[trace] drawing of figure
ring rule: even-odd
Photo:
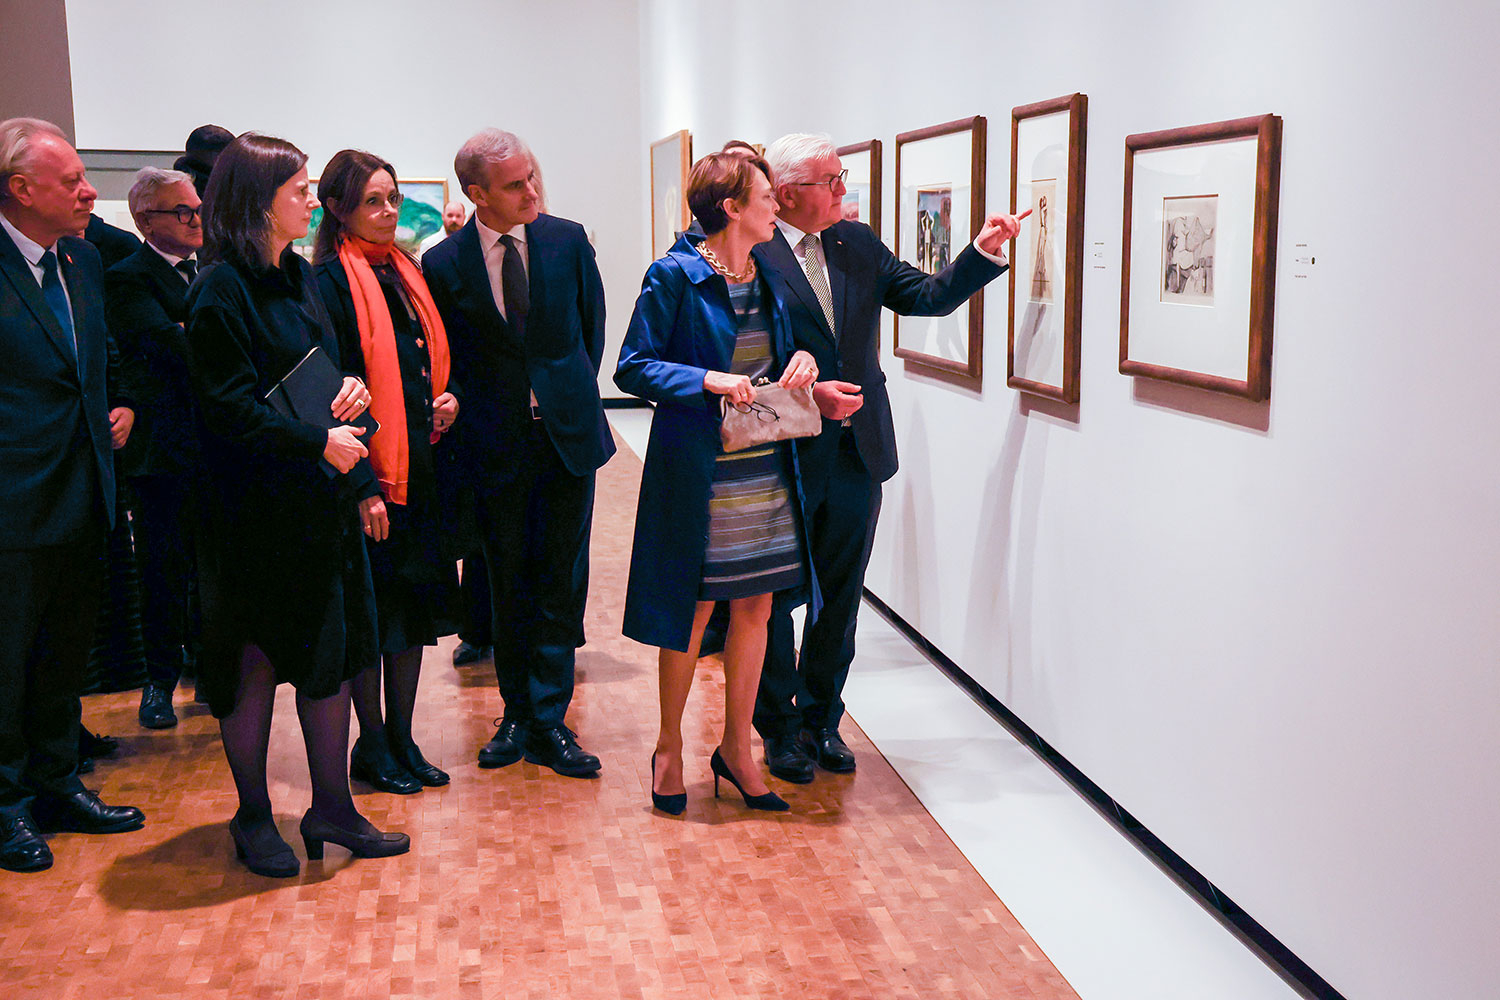
[[[1206,225],[1202,216],[1197,214],[1175,216],[1167,220],[1164,235],[1163,258],[1165,264],[1163,276],[1163,294],[1211,302],[1213,297],[1214,237],[1215,225]]]
[[[1041,195],[1038,199],[1035,214],[1036,221],[1035,238],[1036,247],[1032,278],[1031,299],[1050,302],[1052,296],[1049,264],[1050,252],[1049,228],[1050,216],[1050,204],[1046,195]]]
[[[932,217],[928,211],[921,208],[918,212],[917,225],[917,238],[916,259],[918,268],[926,273],[935,273],[932,262],[933,222]]]
[[[941,198],[940,214],[933,224],[931,247],[932,260],[929,273],[935,273],[947,267],[950,261],[950,249],[952,228],[951,221],[952,198],[946,195]]]

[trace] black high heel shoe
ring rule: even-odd
[[[410,838],[405,834],[376,831],[369,834],[359,833],[339,827],[316,815],[310,808],[302,820],[299,828],[309,860],[317,860],[323,858],[325,842],[332,842],[350,851],[355,857],[366,858],[390,857],[406,853],[410,847]]]
[[[729,781],[741,795],[747,808],[755,810],[779,812],[789,810],[789,804],[773,792],[752,796],[746,793],[722,757],[717,747],[710,759],[711,769],[715,777],[715,798],[719,798],[719,779],[722,778]]]
[[[403,767],[422,785],[428,787],[438,787],[448,785],[451,777],[444,771],[427,761],[415,743],[409,741],[405,743],[392,743],[392,753],[397,763]]]
[[[241,824],[237,813],[229,822],[229,831],[235,846],[236,857],[243,862],[252,873],[273,878],[286,878],[296,876],[300,870],[300,863],[290,847],[280,836],[271,822],[269,833],[253,840]]]
[[[356,741],[350,755],[350,778],[364,782],[379,791],[396,794],[413,794],[421,791],[423,783],[409,773],[397,760],[383,737],[377,740],[361,735]]]
[[[652,803],[654,808],[669,815],[680,815],[685,811],[687,799],[686,792],[671,794],[662,794],[655,791],[654,782],[655,773],[654,768],[656,754],[654,751],[651,758],[651,781],[652,785],[651,794]]]

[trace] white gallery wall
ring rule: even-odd
[[[617,396],[610,376],[643,270],[636,208],[646,183],[635,152],[641,147],[638,15],[635,3],[576,0],[431,0],[425,4],[387,0],[264,0],[242,4],[178,0],[120,3],[113,0],[67,0],[67,23],[71,50],[77,143],[82,148],[180,149],[190,129],[204,123],[283,136],[307,152],[314,177],[336,150],[362,147],[389,159],[403,178],[448,178],[450,197],[461,193],[451,167],[456,149],[473,131],[492,124],[526,138],[542,165],[551,212],[578,221],[592,234],[607,292],[609,342],[600,385]]]
[[[1089,96],[1085,241],[1104,256],[1085,272],[1081,399],[1076,409],[1031,401],[1005,386],[1007,283],[985,296],[984,391],[970,392],[905,372],[884,341],[903,469],[889,484],[868,587],[1348,997],[1369,1000],[1490,997],[1500,976],[1499,923],[1500,693],[1500,346],[1494,304],[1500,134],[1497,7],[1478,3],[1267,2],[1255,4],[959,3],[650,0],[642,8],[643,127],[647,141],[689,127],[700,155],[732,137],[765,142],[789,130],[829,131],[840,142],[885,141],[885,240],[892,241],[895,134],[977,113],[989,116],[989,206],[1007,204],[1011,107],[1081,91]],[[1285,119],[1272,400],[1256,404],[1118,374],[1123,149],[1125,135],[1266,113]],[[1317,261],[1294,280],[1293,246],[1305,242]]]

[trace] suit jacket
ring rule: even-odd
[[[529,393],[535,393],[546,433],[570,474],[585,476],[604,464],[615,450],[598,391],[597,378],[604,347],[604,294],[593,250],[579,224],[544,214],[526,226],[530,307],[521,338],[503,317],[494,300],[473,217],[459,232],[427,252],[422,263],[428,286],[444,321],[449,340],[452,373],[467,395],[455,431],[466,473],[479,491],[492,491],[516,475],[519,448],[530,428]]]
[[[780,232],[751,251],[779,297],[787,303],[796,346],[815,355],[821,380],[840,379],[862,386],[864,405],[850,418],[861,458],[877,483],[889,479],[898,468],[894,429],[885,380],[879,361],[879,333],[882,306],[902,315],[947,315],[1004,270],[969,245],[950,266],[933,276],[899,260],[866,223],[839,221],[821,233],[828,269],[837,338],[836,342],[799,261]],[[803,449],[804,476],[833,459],[839,435],[837,423],[825,420],[824,433]]]
[[[0,549],[31,549],[76,541],[101,508],[112,526],[115,506],[114,460],[109,428],[110,352],[102,293],[102,275],[98,252],[84,240],[64,236],[55,247],[69,295],[77,345],[77,358],[27,262],[7,232],[0,230],[0,506]]]
[[[98,216],[92,214],[83,237],[98,250],[103,268],[107,270],[128,257],[141,247],[142,242],[135,234],[108,223]]]
[[[186,333],[188,283],[152,248],[143,242],[137,251],[105,272],[105,295],[110,331],[119,349],[122,370],[137,404],[136,419],[129,441],[121,453],[121,470],[128,475],[181,474],[195,469],[199,455],[196,401],[191,388]]]
[[[730,371],[739,327],[726,283],[693,247],[703,237],[684,234],[670,251],[648,268],[620,354],[614,381],[622,390],[656,403],[641,483],[624,614],[624,634],[644,644],[682,651],[688,646],[710,525],[709,505],[720,442],[721,397],[703,389],[707,370]],[[763,281],[772,356],[771,374],[779,377],[795,350],[786,307]],[[795,441],[785,450],[787,481],[802,524],[802,495],[796,457],[804,441]],[[803,529],[804,561],[812,577],[811,552]],[[817,604],[815,583],[803,595]]]

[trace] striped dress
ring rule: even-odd
[[[724,600],[750,596],[800,586],[804,577],[803,556],[786,476],[785,441],[717,456],[709,508],[710,522],[699,600]],[[762,306],[762,285],[756,280],[728,287],[739,327],[730,371],[755,379],[770,375],[772,360],[770,333]]]

